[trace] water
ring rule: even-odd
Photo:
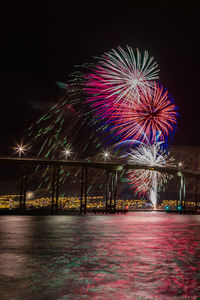
[[[146,212],[142,213],[130,213],[126,215],[116,215],[98,216],[94,215],[80,216],[0,216],[0,300],[35,299],[114,299],[200,299],[200,216],[194,215],[172,215],[164,213]]]

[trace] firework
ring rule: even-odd
[[[29,129],[28,133],[31,140],[31,153],[40,158],[66,160],[74,159],[88,161],[97,158],[93,155],[100,151],[102,144],[100,139],[93,128],[88,125],[87,120],[84,113],[80,112],[74,104],[72,105],[70,99],[68,99],[69,92],[66,97],[61,99],[38,119]],[[60,169],[59,181],[62,184],[69,182],[78,183],[80,182],[80,171],[75,168],[69,168],[66,172],[66,168],[62,167]],[[47,186],[48,190],[51,190],[52,169],[49,166],[45,167],[41,166],[36,168],[37,173],[41,172],[40,181],[38,186],[38,190]],[[99,185],[102,183],[99,177]],[[105,176],[102,174],[102,181]],[[93,189],[94,183],[92,187]]]
[[[132,105],[136,102],[140,102],[141,94],[144,95],[152,90],[153,86],[153,80],[158,79],[158,66],[153,57],[150,57],[146,50],[142,56],[138,49],[134,52],[131,47],[127,46],[126,51],[120,47],[116,50],[112,50],[102,56],[98,64],[92,70],[92,72],[85,76],[86,81],[85,86],[85,90],[88,96],[88,102],[97,102],[96,106],[101,107],[101,105],[106,106],[115,103]]]
[[[172,178],[172,175],[168,175],[168,174],[157,171],[141,169],[136,169],[128,171],[128,175],[131,188],[141,195],[148,194],[153,205],[156,209],[157,199],[157,192],[160,187],[165,183],[166,183],[168,179]],[[171,168],[175,167],[175,162],[174,158],[169,156],[169,153],[162,149],[162,142],[158,142],[152,145],[150,144],[146,145],[142,143],[137,147],[130,152],[129,157],[129,163],[134,165],[154,167],[160,167]]]
[[[145,96],[141,97],[140,103],[135,103],[133,107],[125,105],[116,105],[109,118],[114,128],[121,140],[134,139],[142,141],[148,140],[151,144],[158,140],[158,136],[161,141],[167,140],[168,136],[169,136],[173,133],[176,126],[177,120],[177,109],[174,103],[173,98],[169,95],[167,90],[162,87],[162,85],[155,83],[154,85],[153,92],[149,93]]]
[[[176,124],[176,108],[171,97],[169,97],[168,92],[161,85],[154,83],[158,76],[158,66],[153,57],[150,57],[146,50],[142,56],[138,49],[134,52],[128,45],[125,50],[120,47],[105,54],[101,57],[96,65],[86,64],[82,66],[79,70],[71,74],[71,80],[66,84],[58,83],[61,88],[66,90],[66,96],[58,103],[42,116],[30,130],[30,135],[34,137],[32,145],[39,157],[58,159],[63,158],[68,159],[72,153],[71,150],[73,147],[73,159],[84,159],[89,161],[91,156],[95,155],[102,145],[105,147],[109,143],[120,141],[134,140],[145,142],[147,146],[144,145],[135,149],[136,153],[142,151],[142,147],[146,148],[146,161],[141,158],[142,164],[159,164],[159,155],[164,158],[163,167],[168,163],[167,154],[159,149],[158,144],[151,146],[148,143],[155,143],[157,140],[164,141],[170,133],[172,133]],[[151,188],[151,202],[156,203],[157,187],[167,178],[160,173],[141,170],[129,171],[129,177],[132,187],[141,193],[145,193]],[[79,177],[69,172],[66,176],[64,171],[60,177],[60,181],[65,182],[66,178]],[[44,173],[44,182],[49,182],[50,175],[48,168]],[[109,158],[109,153],[105,151],[103,157],[106,162]],[[130,161],[134,162],[133,156],[134,152],[130,153]],[[153,152],[158,153],[154,161]],[[148,152],[152,154],[152,158],[148,157]],[[147,180],[150,173],[151,175],[149,181]],[[137,164],[140,164],[138,159]]]

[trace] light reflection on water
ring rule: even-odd
[[[133,213],[126,215],[88,216],[0,216],[0,300],[14,299],[28,299],[129,299],[200,299],[200,216],[174,215],[163,213]]]

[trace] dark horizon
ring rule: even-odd
[[[102,7],[93,8],[74,4],[75,5],[63,3],[57,6],[49,4],[45,7],[40,7],[25,5],[9,11],[6,23],[3,30],[2,68],[0,73],[2,86],[1,91],[1,116],[0,120],[1,132],[0,140],[1,156],[12,152],[11,148],[23,138],[28,142],[24,135],[28,126],[33,123],[54,103],[59,100],[63,93],[55,83],[59,81],[66,82],[69,78],[70,73],[74,70],[74,66],[93,61],[93,57],[99,56],[113,48],[129,45],[134,48],[139,48],[141,52],[148,50],[149,54],[158,62],[160,69],[160,81],[174,98],[180,117],[178,121],[177,131],[173,137],[172,145],[195,146],[200,146],[200,142],[197,135],[199,111],[198,92],[198,70],[199,64],[197,43],[198,31],[198,17],[195,7],[173,7],[168,4],[148,7],[138,7],[129,3],[124,6]]]

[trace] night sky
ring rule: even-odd
[[[176,132],[173,141],[174,145],[200,146],[199,131],[199,71],[200,67],[199,60],[199,22],[198,9],[194,7],[176,7],[168,5],[139,6],[133,1],[121,1],[109,6],[102,2],[96,2],[91,6],[74,1],[69,6],[68,1],[54,1],[54,5],[49,3],[45,6],[35,6],[26,1],[27,5],[13,7],[7,10],[2,28],[1,45],[1,68],[0,72],[1,80],[1,100],[0,105],[1,113],[0,124],[1,128],[0,141],[0,155],[7,155],[14,144],[22,139],[28,126],[37,120],[52,104],[56,102],[63,93],[56,84],[57,81],[65,82],[69,79],[69,75],[74,69],[74,65],[79,65],[83,63],[94,61],[93,56],[99,56],[112,48],[129,45],[134,48],[139,48],[141,52],[148,50],[158,63],[160,68],[160,81],[173,96],[180,115]]]

